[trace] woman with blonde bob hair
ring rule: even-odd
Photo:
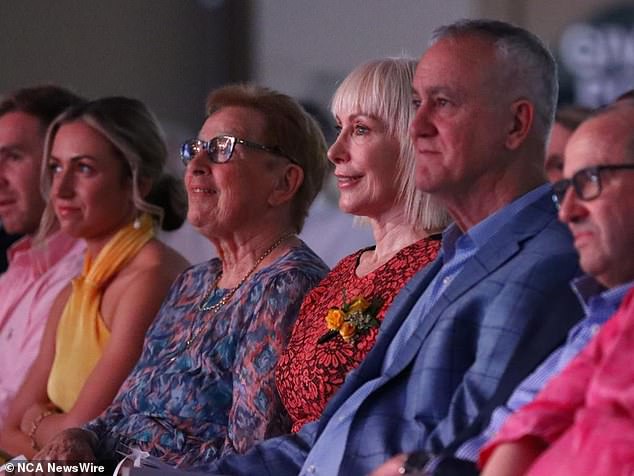
[[[182,256],[155,239],[155,229],[162,224],[165,229],[177,228],[183,222],[185,215],[184,191],[177,179],[163,173],[167,152],[157,121],[140,101],[124,97],[109,97],[74,105],[51,123],[47,134],[41,181],[48,201],[38,235],[45,238],[56,227],[74,238],[82,239],[86,245],[83,270],[60,294],[52,305],[39,353],[11,407],[4,430],[0,436],[0,447],[7,452],[31,457],[60,431],[86,422],[100,414],[111,402],[141,353],[145,333],[173,281],[188,265]]]
[[[416,61],[408,58],[388,58],[369,62],[358,67],[344,80],[335,93],[331,109],[337,123],[338,137],[328,152],[340,192],[339,206],[343,211],[360,217],[372,227],[376,245],[359,251],[341,260],[321,283],[310,292],[304,301],[290,341],[277,366],[276,379],[278,390],[293,423],[293,431],[297,431],[306,423],[318,419],[328,400],[343,382],[348,372],[357,366],[373,346],[384,314],[401,287],[418,271],[435,258],[440,247],[439,234],[449,222],[448,213],[427,195],[416,190],[414,180],[415,155],[407,130],[413,114],[411,86]]]

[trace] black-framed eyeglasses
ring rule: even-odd
[[[555,204],[558,208],[562,205],[565,196],[569,187],[572,186],[576,195],[580,200],[587,201],[595,199],[600,195],[602,190],[601,177],[601,172],[609,170],[634,170],[634,164],[617,164],[613,165],[603,165],[588,167],[577,171],[571,178],[558,181],[553,184],[553,193],[552,197]]]
[[[185,166],[199,153],[202,151],[206,152],[207,156],[212,162],[220,164],[225,163],[231,160],[234,150],[236,144],[240,144],[254,149],[263,151],[286,158],[295,164],[298,164],[295,160],[286,154],[281,148],[273,146],[267,146],[230,135],[220,135],[207,141],[203,141],[198,139],[191,139],[183,143],[180,150],[180,156],[182,161]]]

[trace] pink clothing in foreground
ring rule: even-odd
[[[9,267],[0,277],[0,428],[5,418],[12,399],[19,388],[30,367],[38,353],[43,330],[53,302],[56,297],[72,278],[80,272],[83,259],[84,242],[73,239],[64,233],[58,232],[49,237],[42,245],[34,246],[31,237],[25,237],[12,245],[8,251]]]
[[[583,475],[605,475],[614,476],[634,474],[634,366],[632,362],[632,351],[634,347],[634,291],[630,291],[620,308],[579,356],[558,376],[549,383],[534,401],[509,418],[500,432],[492,442],[484,448],[480,456],[480,465],[484,464],[495,448],[501,444],[516,441],[525,436],[534,436],[548,443],[549,447],[536,461],[527,473],[532,476]]]

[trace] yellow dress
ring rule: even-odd
[[[49,400],[66,413],[71,409],[88,377],[101,357],[110,337],[110,331],[105,325],[100,309],[104,290],[111,280],[140,250],[154,235],[154,224],[150,215],[145,214],[140,217],[140,225],[137,229],[131,224],[117,232],[98,254],[93,262],[86,254],[82,275],[72,280],[72,292],[65,306],[57,328],[55,356],[48,381],[47,389]]]

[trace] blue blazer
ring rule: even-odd
[[[544,196],[520,211],[491,238],[464,266],[430,310],[420,326],[398,354],[396,361],[383,372],[382,367],[387,348],[419,297],[440,269],[442,262],[436,261],[414,276],[397,296],[385,317],[375,346],[357,369],[350,373],[344,384],[332,398],[319,421],[306,425],[299,433],[265,441],[243,456],[230,456],[221,460],[215,469],[224,474],[297,475],[313,444],[329,423],[343,402],[368,380],[378,379],[379,384],[358,408],[351,425],[339,475],[365,475],[394,454],[421,449],[438,452],[454,441],[474,420],[492,398],[504,402],[512,390],[553,350],[564,341],[568,330],[582,315],[582,311],[568,283],[579,273],[578,258],[567,228],[558,222],[555,209],[549,196]]]

